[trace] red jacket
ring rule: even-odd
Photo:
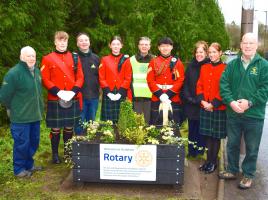
[[[116,88],[121,95],[125,97],[126,95],[131,101],[132,97],[130,89],[130,85],[132,78],[132,69],[129,58],[127,58],[122,65],[120,72],[118,70],[118,65],[120,60],[123,55],[123,54],[118,55],[120,56],[114,56],[110,54],[110,55],[106,56],[101,59],[101,62],[99,68],[99,79],[101,88],[102,88],[105,95],[110,92],[115,88]]]
[[[209,63],[202,65],[198,83],[197,81],[197,86],[196,90],[197,94],[198,95],[200,100],[204,100],[213,104],[214,110],[225,110],[226,106],[222,103],[222,99],[220,95],[220,79],[222,74],[226,67],[226,64],[222,63],[218,64],[219,65],[214,66],[210,63]]]
[[[83,84],[84,78],[81,65],[80,60],[78,60],[76,76],[74,70],[74,63],[72,55],[70,52],[64,53],[60,53],[52,52],[42,58],[41,71],[42,79],[44,87],[48,90],[48,100],[58,100],[57,92],[60,90],[73,90],[76,94],[79,93],[75,98],[80,100],[82,96],[79,92]],[[80,105],[81,107],[81,100]]]
[[[159,97],[164,93],[166,93],[169,97],[169,99],[173,102],[177,102],[181,103],[181,100],[179,96],[179,93],[183,84],[184,78],[184,67],[181,61],[179,59],[176,63],[172,70],[170,66],[171,60],[176,61],[176,58],[171,56],[165,58],[161,56],[152,59],[149,64],[148,68],[147,77],[147,82],[150,89],[153,94],[151,101],[159,101]]]

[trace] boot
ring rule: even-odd
[[[50,136],[51,140],[52,154],[52,163],[56,164],[60,164],[61,162],[60,158],[59,160],[58,152],[58,148],[60,140],[60,136],[59,132],[58,134],[55,134],[51,133]]]
[[[71,128],[64,128],[63,133],[64,149],[64,155],[65,159],[72,156],[71,155],[70,149],[68,149],[68,147],[67,142],[72,138],[73,134],[73,129]]]

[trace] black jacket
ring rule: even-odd
[[[99,70],[100,61],[99,57],[90,50],[88,53],[84,53],[80,51],[78,51],[79,57],[82,64],[83,74],[84,72],[84,83],[81,90],[82,92],[83,98],[87,99],[98,98],[99,96],[99,87],[100,89],[99,79],[98,68]]]
[[[200,105],[200,101],[197,96],[196,93],[196,85],[199,78],[201,66],[206,63],[208,63],[211,61],[207,58],[203,60],[204,61],[198,62],[194,57],[193,59],[189,64],[186,70],[185,74],[185,78],[182,92],[182,96],[184,109],[184,113],[188,119],[197,120],[199,119]]]

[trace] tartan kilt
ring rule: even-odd
[[[107,95],[103,95],[102,99],[101,116],[101,120],[104,121],[110,120],[114,123],[117,123],[119,118],[120,110],[120,103],[123,101],[125,101],[125,98],[120,98],[120,100],[116,101],[112,101]]]
[[[151,101],[151,110],[150,121],[150,125],[162,126],[163,124],[163,111],[160,111],[159,113],[159,109],[160,101]],[[174,121],[177,125],[181,125],[182,121],[182,116],[181,118],[182,112],[182,108],[180,104],[176,102],[171,102],[171,104],[173,112],[169,112],[168,116],[169,120],[170,121]]]
[[[202,108],[200,110],[200,134],[202,135],[209,136],[215,138],[222,139],[226,137],[226,111],[224,110],[215,110],[212,112],[207,111]]]
[[[79,105],[79,101],[75,99],[76,100],[72,100],[73,102],[72,106],[69,108],[63,108],[59,105],[58,101],[53,100],[48,100],[47,105],[46,123],[47,127],[52,128],[72,127],[74,127],[78,125],[80,120],[81,111]]]

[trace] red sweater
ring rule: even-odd
[[[222,63],[218,64],[219,65],[214,66],[210,63],[206,63],[208,64],[204,64],[201,68],[200,76],[198,81],[196,90],[197,94],[201,100],[204,100],[213,104],[213,109],[216,110],[225,110],[226,106],[222,103],[222,99],[220,95],[220,79],[222,74],[226,67],[226,64]]]
[[[71,90],[78,93],[82,86],[84,81],[84,78],[81,65],[80,60],[78,60],[76,76],[74,70],[74,63],[72,55],[70,52],[64,53],[59,53],[53,52],[43,57],[41,66],[41,72],[43,84],[45,88],[49,90],[48,96],[48,100],[58,100],[57,92],[60,90]],[[81,92],[74,98],[78,98],[80,101],[80,107],[81,105]]]
[[[101,62],[99,68],[99,77],[100,85],[104,92],[104,94],[106,94],[110,92],[115,88],[117,89],[122,96],[126,96],[126,94],[129,99],[132,99],[132,97],[130,89],[130,85],[132,78],[132,69],[129,58],[125,60],[119,72],[118,69],[118,65],[120,60],[123,55],[123,54],[118,55],[120,56],[115,56],[111,54],[107,56],[104,56],[101,60]]]

